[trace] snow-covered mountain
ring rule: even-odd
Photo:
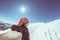
[[[33,40],[60,40],[60,19],[56,20],[55,20],[51,22],[46,23],[42,23],[38,22],[37,23],[33,23],[28,26],[30,34],[30,39]]]
[[[12,24],[4,23],[0,22],[0,31],[3,30],[7,29],[12,26],[9,26]]]
[[[11,27],[11,24],[5,23],[0,22],[0,40],[21,40],[22,36],[22,33],[16,31],[12,31],[10,27]]]
[[[55,20],[51,22],[45,23],[39,23],[41,22],[33,23],[29,24],[28,28],[30,33],[30,40],[60,40],[60,19],[56,20]],[[8,28],[7,32],[10,31]],[[5,32],[5,31],[4,30],[4,32]]]

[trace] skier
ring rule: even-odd
[[[20,40],[30,40],[29,35],[28,28],[27,27],[29,22],[27,18],[21,18],[21,19],[18,24],[19,25],[12,25],[11,29],[14,31],[21,32],[22,34],[22,39]]]

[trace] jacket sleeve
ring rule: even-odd
[[[23,32],[22,28],[20,28],[16,25],[12,25],[11,28],[12,31],[15,31],[23,33]]]
[[[11,28],[12,31],[17,31],[19,29],[17,25],[12,25]]]

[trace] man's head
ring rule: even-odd
[[[25,26],[29,26],[28,25],[29,22],[27,18],[21,18],[18,24],[19,27],[23,25]]]

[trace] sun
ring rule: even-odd
[[[21,12],[25,12],[26,10],[26,8],[25,7],[21,7],[20,11],[21,9]]]

